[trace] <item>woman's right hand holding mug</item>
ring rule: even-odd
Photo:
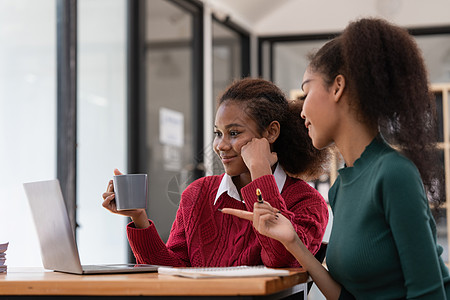
[[[145,210],[146,209],[117,210],[115,199],[114,187],[113,180],[110,180],[108,183],[106,192],[102,194],[103,201],[102,206],[111,212],[117,214],[125,216],[130,217],[134,223],[136,228],[146,228],[150,226],[147,214]],[[123,175],[118,169],[114,169],[114,175]]]

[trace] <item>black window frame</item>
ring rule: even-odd
[[[338,36],[342,32],[327,32],[329,33],[311,34],[290,35],[260,36],[257,38],[258,52],[258,76],[263,78],[265,70],[264,69],[264,62],[263,60],[265,55],[263,47],[267,47],[269,53],[267,53],[268,59],[268,80],[274,81],[274,52],[273,50],[276,43],[280,43],[317,41],[320,40],[326,41]],[[433,26],[429,27],[419,27],[405,28],[411,35],[416,36],[439,35],[450,34],[450,26]]]
[[[76,188],[77,150],[77,11],[78,5],[77,0],[57,0],[56,5],[56,32],[57,88],[56,94],[57,104],[57,152],[56,172],[61,188],[71,223],[75,238],[77,225],[76,218]]]

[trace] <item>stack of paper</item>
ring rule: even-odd
[[[236,266],[232,267],[221,267],[193,268],[183,268],[161,267],[158,268],[158,274],[173,275],[192,278],[206,278],[229,277],[239,277],[280,276],[286,276],[290,274],[289,270],[278,269],[268,268],[264,266]]]
[[[7,271],[7,267],[5,263],[6,263],[6,251],[9,243],[7,242],[5,243],[0,243],[0,273],[6,273]]]

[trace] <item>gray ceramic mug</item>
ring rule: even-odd
[[[142,209],[147,207],[147,199],[148,187],[147,174],[126,174],[122,175],[114,175],[113,178],[114,189],[116,206],[117,206],[117,210]]]

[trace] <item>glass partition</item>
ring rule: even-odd
[[[218,97],[233,80],[240,78],[242,73],[241,62],[241,42],[240,35],[235,31],[213,19],[212,26],[213,50],[213,99],[215,104]],[[214,104],[214,115],[216,108]]]
[[[31,0],[13,1],[1,0],[0,5],[0,143],[0,163],[3,175],[0,184],[0,205],[2,213],[0,217],[0,243],[8,241],[7,262],[8,267],[25,266],[42,266],[36,231],[22,185],[25,182],[51,179],[56,177],[56,8],[56,0],[45,0],[37,1]]]
[[[77,230],[77,240],[81,259],[83,264],[106,263],[127,263],[128,250],[125,228],[127,221],[125,217],[113,214],[102,207],[102,193],[106,190],[107,182],[112,179],[114,167],[127,173],[127,113],[126,90],[126,0],[78,0],[78,75],[77,128],[77,222],[79,226]]]
[[[285,92],[287,96],[290,96],[292,90],[299,89],[303,78],[303,75],[308,65],[307,55],[311,52],[320,48],[326,41],[321,40],[319,41],[309,41],[285,43],[275,43],[273,47],[273,76],[272,80],[276,84]]]
[[[145,55],[146,83],[146,125],[147,136],[146,153],[148,163],[147,167],[149,178],[149,199],[148,210],[149,216],[155,224],[162,239],[167,240],[178,207],[182,192],[188,184],[194,180],[194,172],[193,157],[199,153],[194,153],[194,121],[193,76],[193,45],[194,41],[193,28],[194,17],[190,12],[175,4],[164,0],[152,0],[146,2],[146,51]]]
[[[217,108],[217,101],[228,85],[229,85],[235,80],[241,78],[243,72],[242,69],[242,50],[241,37],[239,33],[213,18],[212,25],[212,58],[213,66],[212,70],[213,78],[212,77],[213,85],[213,111],[212,113],[214,121]],[[204,151],[212,158],[212,174],[222,174],[224,171],[221,161],[213,151],[212,147],[213,137],[213,128],[210,128],[211,136],[209,142],[210,147]]]
[[[437,35],[423,35],[415,37],[419,47],[422,51],[429,74],[429,78],[431,83],[435,84],[440,83],[450,83],[450,34],[441,34]]]

